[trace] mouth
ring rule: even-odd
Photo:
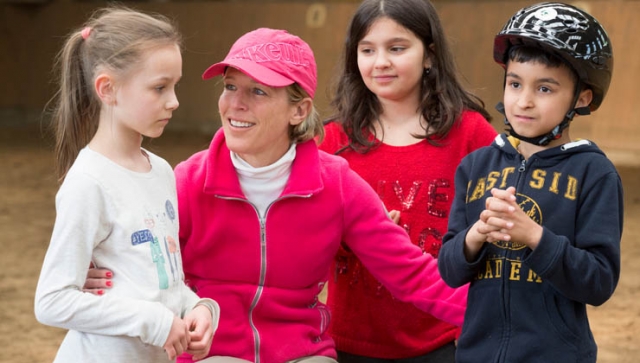
[[[522,122],[529,122],[529,123],[534,121],[535,120],[534,117],[532,117],[524,115],[515,115],[513,116],[514,120],[516,120]]]
[[[387,82],[392,80],[397,77],[390,75],[378,75],[380,76],[376,76],[372,77],[375,78],[373,79],[379,82]]]
[[[229,118],[229,123],[232,127],[237,128],[248,128],[253,126],[254,125],[256,124],[252,123],[241,121],[230,119]]]

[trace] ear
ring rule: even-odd
[[[116,102],[116,92],[114,80],[111,76],[105,73],[100,73],[96,78],[94,82],[94,87],[97,95],[103,104],[110,105],[114,105]]]
[[[583,89],[580,93],[578,99],[576,103],[575,108],[584,107],[588,107],[590,104],[593,98],[593,94],[592,90],[587,88],[588,89]]]
[[[434,54],[435,52],[435,47],[434,43],[432,43],[428,45],[428,50],[429,48],[430,52],[425,49],[424,63],[423,65],[425,69],[431,68],[432,67],[432,63],[430,54]]]
[[[312,111],[313,106],[313,102],[311,98],[307,97],[300,101],[295,107],[294,114],[293,114],[289,123],[294,126],[298,125],[304,121]]]

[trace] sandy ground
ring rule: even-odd
[[[0,362],[51,362],[66,331],[41,325],[35,319],[33,313],[33,297],[41,265],[48,243],[55,215],[54,200],[58,185],[53,176],[51,142],[44,140],[39,130],[0,128],[0,229],[2,236],[0,259]],[[598,363],[640,363],[640,277],[640,179],[640,169],[620,167],[619,171],[625,187],[625,221],[622,245],[622,275],[616,293],[604,306],[588,308],[593,332],[599,347]],[[166,134],[161,138],[145,145],[151,150],[164,157],[173,165],[208,145],[209,135]]]

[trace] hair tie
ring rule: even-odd
[[[84,40],[86,40],[89,36],[91,32],[92,28],[87,26],[81,31],[81,35]]]

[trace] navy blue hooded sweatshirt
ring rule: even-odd
[[[520,363],[536,362],[595,363],[597,350],[588,322],[586,304],[601,305],[611,297],[619,280],[620,268],[620,243],[623,225],[623,194],[621,180],[614,166],[594,143],[584,140],[569,143],[535,153],[527,160],[517,152],[516,145],[521,141],[499,134],[491,145],[478,150],[465,157],[456,171],[455,184],[456,193],[450,214],[449,224],[438,259],[439,270],[445,282],[454,288],[470,282],[468,305],[456,355],[456,363],[497,362]],[[493,187],[504,189],[515,186],[518,205],[543,227],[542,238],[534,251],[517,241],[485,243],[474,261],[468,262],[463,254],[464,240],[469,228],[478,220]]]

